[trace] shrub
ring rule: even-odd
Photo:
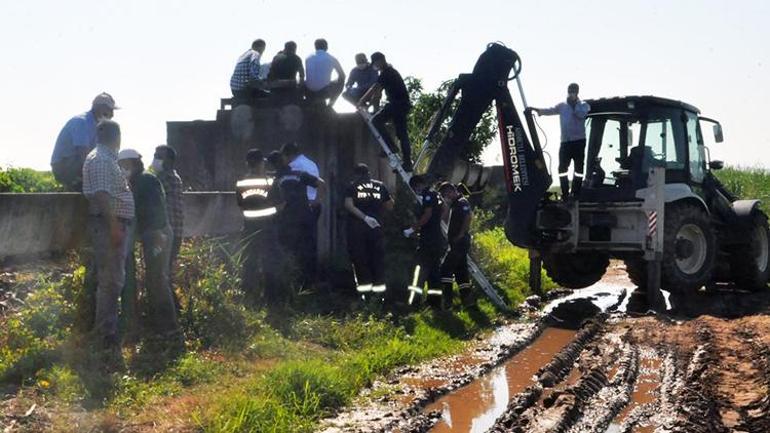
[[[0,192],[28,193],[39,192],[52,192],[63,191],[62,186],[58,184],[50,171],[38,171],[27,168],[8,168],[4,170],[0,169]]]
[[[529,258],[526,250],[513,246],[506,238],[503,228],[498,227],[490,230],[483,231],[474,235],[474,243],[473,248],[475,256],[479,258],[480,265],[493,283],[503,291],[512,305],[518,304],[531,294],[528,286],[529,270]],[[542,279],[543,289],[547,290],[556,286],[547,276],[542,270]]]

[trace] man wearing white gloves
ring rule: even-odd
[[[368,166],[362,163],[356,166],[354,171],[355,177],[346,189],[344,205],[349,214],[347,226],[347,240],[350,257],[354,267],[357,286],[357,290],[365,299],[369,293],[373,293],[374,297],[381,299],[386,288],[384,278],[384,236],[382,226],[382,209],[391,210],[394,204],[393,200],[384,184],[371,178]]]

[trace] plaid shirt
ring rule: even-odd
[[[250,49],[239,57],[230,81],[231,90],[242,90],[246,88],[248,82],[258,80],[260,76],[260,53],[252,49]]]
[[[167,214],[175,239],[181,239],[183,233],[184,219],[182,194],[183,188],[182,181],[175,170],[163,170],[155,173],[162,185],[166,194]]]
[[[83,193],[90,202],[98,191],[105,191],[110,197],[110,204],[117,217],[129,219],[134,218],[134,199],[127,182],[117,162],[117,152],[104,145],[97,144],[96,148],[89,153],[85,160],[83,167]],[[95,214],[99,211],[91,206],[90,213]]]

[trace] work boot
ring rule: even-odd
[[[562,195],[562,201],[566,201],[569,196],[569,181],[567,177],[560,177],[560,183]]]
[[[582,184],[582,178],[578,177],[574,177],[572,183],[572,195],[576,200],[579,199],[579,195],[581,190]]]

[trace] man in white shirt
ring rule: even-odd
[[[316,52],[306,58],[305,63],[306,76],[305,85],[305,92],[306,98],[310,101],[324,101],[329,98],[328,106],[333,106],[343,89],[346,76],[338,60],[334,57],[327,53],[328,45],[326,39],[316,39],[315,44]],[[331,78],[332,71],[336,71],[337,77],[333,82]]]
[[[298,145],[294,142],[287,142],[282,147],[281,152],[285,161],[287,161],[292,171],[299,172],[304,172],[320,179],[320,174],[317,164],[299,151]],[[308,241],[308,248],[313,257],[317,257],[317,223],[321,213],[321,204],[316,187],[307,186],[307,199],[314,218],[314,223],[310,227],[310,231],[306,234]],[[315,276],[315,261],[313,261],[313,267],[308,270],[308,278],[311,282]]]

